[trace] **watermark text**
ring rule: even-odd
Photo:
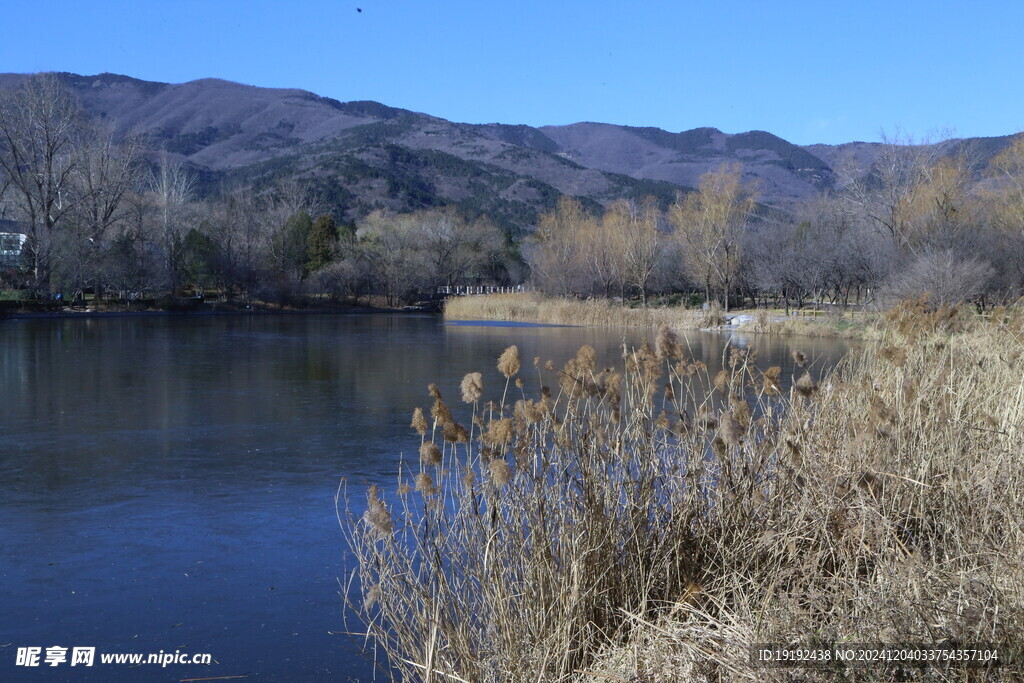
[[[178,650],[167,652],[161,650],[157,653],[138,653],[102,652],[97,655],[96,648],[78,646],[68,647],[54,645],[47,647],[20,647],[16,648],[15,665],[23,667],[58,667],[63,666],[76,667],[80,666],[91,667],[98,663],[105,665],[158,665],[164,668],[170,665],[209,665],[214,661],[210,653],[185,653]]]

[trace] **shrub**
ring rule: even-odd
[[[712,301],[707,308],[702,310],[702,316],[700,324],[701,328],[712,328],[721,326],[727,324],[727,319],[720,304],[716,301]]]
[[[926,295],[931,303],[937,305],[946,305],[957,302],[974,300],[982,294],[996,273],[989,264],[974,257],[961,255],[951,250],[924,251],[890,279],[887,289],[890,296],[902,299]]]

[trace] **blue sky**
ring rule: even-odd
[[[449,0],[205,1],[154,2],[25,0],[8,3],[0,47],[0,71],[27,72],[51,70],[90,74],[110,72],[171,83],[213,76],[259,86],[302,88],[343,101],[369,99],[462,122],[498,122],[537,125],[593,121],[679,130],[711,125],[729,133],[763,129],[800,144],[879,140],[882,131],[924,138],[1004,135],[1024,130],[1024,91],[1019,80],[1024,66],[1024,2],[817,1],[618,2]]]

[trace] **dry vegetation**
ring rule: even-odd
[[[499,360],[499,385],[486,387],[494,373],[468,375],[462,385],[465,427],[432,385],[430,418],[417,409],[411,424],[421,437],[420,460],[402,472],[396,493],[370,489],[365,514],[353,513],[341,497],[342,527],[359,562],[360,610],[371,638],[386,651],[402,679],[486,681],[809,680],[1020,680],[1021,666],[985,671],[881,665],[852,671],[754,668],[748,648],[755,643],[1020,643],[1024,632],[1024,453],[1021,442],[1024,398],[1024,312],[1000,311],[988,322],[946,308],[930,312],[919,305],[904,305],[888,316],[882,340],[866,345],[820,382],[800,369],[785,392],[779,368],[756,369],[751,355],[734,348],[726,369],[713,377],[662,329],[655,345],[625,352],[619,370],[605,369],[587,346],[559,370],[539,359],[524,369],[513,346]]]
[[[711,329],[727,324],[727,318],[720,305],[713,303],[708,311],[678,307],[648,308],[630,308],[609,299],[579,299],[571,297],[552,297],[534,292],[451,297],[445,301],[444,316],[451,320],[489,320],[589,326],[646,327],[654,329],[664,325],[677,330]],[[794,336],[846,338],[860,339],[875,336],[876,313],[864,313],[822,316],[818,318],[799,317],[783,318],[783,312],[759,309],[731,311],[730,315],[752,314],[753,319],[738,329],[759,334]]]
[[[726,321],[720,307],[714,304],[708,312],[680,307],[664,308],[629,308],[609,299],[579,299],[571,297],[550,297],[534,292],[453,297],[446,300],[444,314],[447,320],[491,320],[589,326],[619,326],[656,328],[663,324],[675,329],[702,329],[723,325]]]
[[[739,331],[770,335],[837,338],[848,339],[867,339],[880,337],[878,326],[880,314],[875,312],[831,311],[821,315],[809,310],[812,315],[806,316],[802,310],[799,315],[785,316],[781,310],[758,309],[754,311],[741,311],[750,314],[753,318],[748,322],[738,326]]]

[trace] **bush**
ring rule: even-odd
[[[721,306],[717,301],[712,301],[707,308],[702,310],[702,314],[700,327],[704,329],[718,327],[724,325],[728,322]]]
[[[0,289],[0,300],[5,301],[19,301],[26,298],[24,290],[10,289]]]
[[[925,251],[912,260],[909,264],[890,279],[887,289],[890,296],[900,299],[914,298],[926,296],[933,305],[946,305],[957,302],[974,300],[982,294],[993,277],[995,272],[989,264],[973,257],[968,257],[949,250]]]

